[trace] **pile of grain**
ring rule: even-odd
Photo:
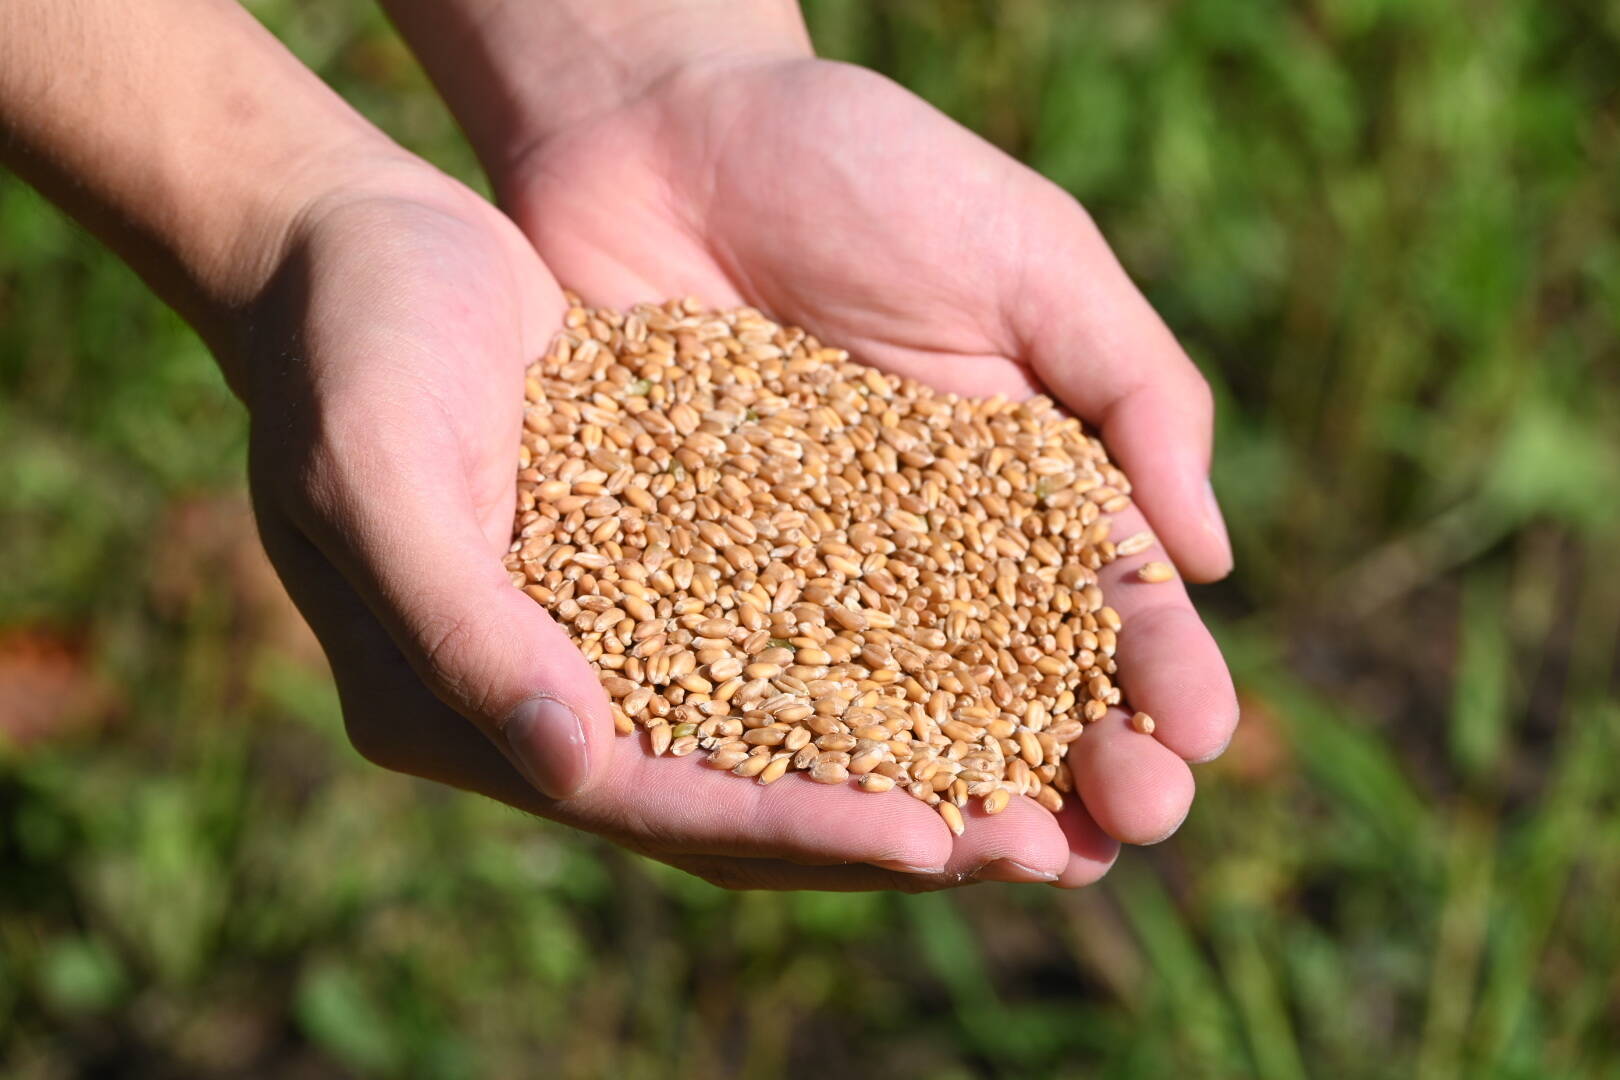
[[[1073,785],[1064,759],[1068,745],[1121,700],[1114,658],[1121,617],[1105,603],[1096,572],[1113,559],[1151,546],[1147,533],[1113,544],[1107,516],[1129,505],[1129,485],[1094,438],[1047,400],[964,399],[854,362],[799,329],[778,326],[753,309],[707,312],[691,300],[620,313],[573,307],[551,349],[528,373],[515,537],[506,564],[515,582],[552,612],[599,671],[621,733],[646,730],[652,753],[679,757],[703,751],[708,765],[768,784],[797,769],[816,782],[904,791],[938,809],[953,831],[962,832],[961,808],[976,797],[991,814],[1022,793],[1055,812]]]

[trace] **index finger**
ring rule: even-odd
[[[1208,384],[1126,273],[1082,207],[1055,188],[1037,212],[1046,230],[1030,240],[1018,273],[1010,278],[1009,322],[1020,352],[1050,391],[1086,422],[1097,426],[1116,461],[1130,477],[1143,510],[1162,535],[1178,564],[1195,580],[1217,580],[1231,570],[1231,548],[1208,477],[1213,431],[1213,401]]]
[[[1218,755],[1230,741],[1239,717],[1233,682],[1216,642],[1194,608],[1183,583],[1177,576],[1162,582],[1143,581],[1138,572],[1146,563],[1165,560],[1166,554],[1134,506],[1112,517],[1111,537],[1116,544],[1146,535],[1149,545],[1104,567],[1098,576],[1104,595],[1122,619],[1115,658],[1118,668],[1116,679],[1130,707],[1152,715],[1156,739],[1188,762],[1204,762]]]

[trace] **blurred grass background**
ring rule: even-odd
[[[1620,785],[1620,572],[1620,3],[1396,0],[1065,2],[1061,0],[818,0],[807,6],[821,51],[890,73],[1078,194],[1216,385],[1222,411],[1217,476],[1238,546],[1238,575],[1203,597],[1244,693],[1245,724],[1229,755],[1199,772],[1200,800],[1181,834],[1157,849],[1127,852],[1103,886],[1078,894],[994,885],[936,897],[726,894],[494,805],[371,769],[347,748],[322,663],[258,556],[241,491],[245,422],[195,338],[124,269],[13,179],[0,177],[0,1069],[11,1077],[785,1077],[1606,1077],[1620,1074]],[[464,178],[474,169],[445,114],[378,14],[359,1],[262,0],[251,7],[307,61],[395,136]]]

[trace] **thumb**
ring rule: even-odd
[[[477,724],[535,787],[551,799],[566,799],[587,789],[608,763],[614,734],[609,708],[597,677],[564,630],[539,605],[515,588],[495,557],[483,560],[478,549],[460,545],[462,565],[446,573],[446,562],[424,561],[417,569],[439,575],[433,586],[394,610],[381,612],[416,670],[441,699]]]
[[[307,513],[292,515],[313,542],[360,593],[420,678],[448,705],[473,722],[538,790],[555,800],[571,797],[589,788],[610,763],[614,733],[610,707],[594,671],[565,632],[538,604],[515,588],[501,562],[502,550],[482,529],[456,452],[399,454],[397,445],[364,447],[349,442],[340,454],[321,455],[326,475],[306,487],[326,494],[305,500]]]

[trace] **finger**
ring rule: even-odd
[[[1069,798],[1055,817],[1069,845],[1069,858],[1063,871],[1053,884],[1064,889],[1080,888],[1094,883],[1102,878],[1116,861],[1120,848],[1119,842],[1102,830],[1096,823],[1079,798]]]
[[[1153,737],[1132,731],[1125,713],[1113,709],[1103,719],[1086,727],[1085,734],[1070,745],[1068,758],[1077,790],[1093,820],[1109,835],[1124,843],[1144,845],[1161,842],[1177,830],[1191,807],[1195,784],[1187,764]]]
[[[566,799],[586,788],[601,771],[614,734],[606,699],[596,676],[568,636],[541,607],[515,588],[469,512],[455,513],[453,497],[442,508],[412,493],[424,480],[419,470],[409,483],[377,482],[364,505],[352,507],[341,531],[328,532],[329,552],[350,577],[367,583],[374,609],[420,677],[450,706],[476,724],[545,795]]]
[[[520,235],[470,226],[459,212],[414,215],[361,210],[343,226],[324,229],[278,279],[278,297],[296,317],[297,333],[284,354],[263,365],[251,446],[256,499],[273,503],[358,592],[421,680],[497,745],[541,791],[563,798],[587,787],[601,767],[599,747],[613,735],[606,698],[587,662],[542,609],[513,588],[501,562],[510,534],[515,494],[512,472],[521,424],[522,372],[540,326],[553,325],[563,300],[538,260],[515,257]],[[348,245],[350,231],[389,238],[381,245]]]
[[[612,722],[597,678],[566,634],[541,607],[514,588],[501,562],[505,529],[491,537],[469,484],[466,456],[473,452],[442,417],[427,393],[407,388],[377,395],[375,388],[347,386],[336,395],[344,404],[328,407],[327,428],[298,470],[301,489],[287,503],[302,530],[362,595],[420,678],[457,712],[473,721],[547,796],[565,798],[588,786],[603,764],[601,747],[612,738]],[[510,522],[509,508],[496,513]]]
[[[426,688],[381,623],[330,561],[277,511],[263,508],[258,515],[259,530],[266,550],[293,601],[319,640],[331,666],[349,737],[362,756],[383,767],[473,791],[527,810],[546,802],[484,735]]]
[[[596,831],[621,832],[629,843],[671,853],[784,859],[803,864],[872,863],[916,873],[943,873],[952,855],[952,836],[936,812],[902,792],[867,793],[850,784],[829,785],[812,782],[805,774],[791,772],[770,784],[762,784],[704,766],[699,753],[684,759],[652,757],[639,737],[616,740],[607,779],[598,789],[571,802],[565,810]]]
[[[910,893],[930,892],[974,883],[950,877],[931,877],[900,873],[860,864],[811,867],[783,860],[731,858],[714,856],[668,856],[659,860],[727,890],[810,891],[837,892],[898,891]]]
[[[1183,571],[1192,581],[1214,580],[1231,571],[1231,548],[1208,477],[1214,408],[1208,385],[1127,275],[1086,214],[1068,196],[1056,193],[1041,220],[1054,228],[1029,242],[1019,273],[1008,277],[1012,297],[1006,308],[1017,347],[1050,391],[1086,421],[1098,425],[1111,454],[1131,479],[1137,500]]]
[[[851,786],[825,786],[793,774],[767,786],[704,767],[698,758],[653,758],[642,738],[608,738],[598,750],[602,777],[590,790],[560,803],[537,793],[492,745],[435,696],[426,692],[390,636],[324,557],[297,533],[268,513],[260,524],[267,548],[326,650],[337,681],[351,738],[365,756],[387,767],[478,792],[536,814],[612,837],[636,848],[710,856],[745,856],[824,864],[859,862],[879,863],[911,873],[943,873],[952,851],[950,832],[935,812],[903,793],[864,793]]]
[[[985,881],[1014,882],[1049,882],[1057,879],[1067,866],[1069,855],[1068,844],[1057,822],[1050,813],[1029,798],[1018,796],[1011,799],[999,814],[985,814],[980,800],[972,799],[962,811],[964,831],[956,840],[946,871],[950,874]]]
[[[1140,580],[1136,571],[1147,562],[1166,558],[1156,543],[1145,551],[1115,561],[1103,569],[1099,579],[1105,595],[1124,621],[1117,648],[1118,681],[1131,708],[1149,713],[1155,721],[1154,737],[1186,760],[1199,763],[1217,757],[1230,741],[1238,720],[1238,706],[1232,679],[1216,643],[1194,609],[1181,580],[1151,583]],[[1117,543],[1143,531],[1147,526],[1133,507],[1113,517],[1111,536]]]
[[[505,757],[437,697],[426,692],[390,636],[324,557],[293,530],[267,514],[261,525],[268,550],[331,660],[351,738],[367,758],[390,768],[484,794],[536,814],[615,838],[639,850],[665,850],[700,856],[748,856],[820,864],[877,862],[910,874],[943,874],[952,851],[951,834],[933,810],[900,793],[870,794],[848,786],[821,786],[794,774],[767,786],[700,766],[699,759],[652,758],[642,738],[611,738],[605,747],[602,781],[586,793],[561,803],[544,797],[519,775]]]

